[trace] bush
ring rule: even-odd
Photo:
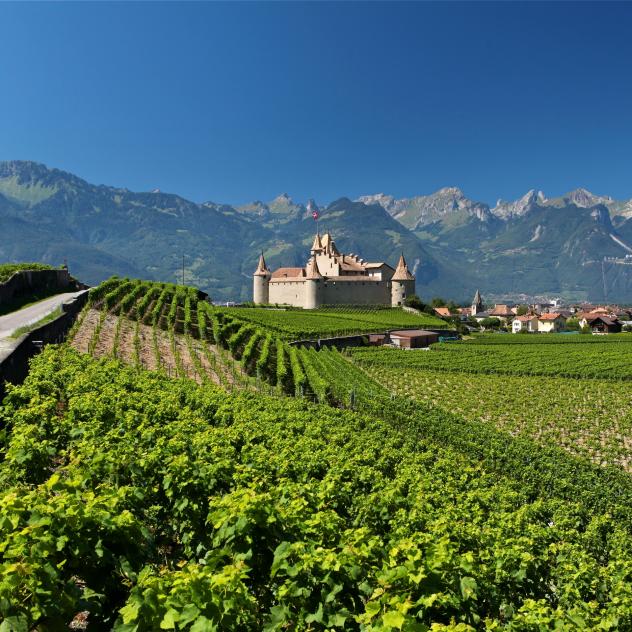
[[[422,302],[419,296],[415,294],[413,294],[406,297],[404,303],[405,306],[422,311],[426,310],[426,305]]]

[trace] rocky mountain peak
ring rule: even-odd
[[[378,204],[388,211],[392,206],[396,200],[393,196],[387,195],[383,193],[377,193],[377,194],[361,196],[355,201],[361,202],[368,205]]]
[[[381,193],[359,197],[357,201],[367,204],[379,204],[391,215],[407,227],[416,230],[425,225],[438,221],[455,212],[464,212],[466,216],[473,216],[484,222],[491,219],[489,208],[486,204],[469,200],[458,187],[445,187],[432,194],[406,198],[397,199],[392,196]]]
[[[531,189],[519,199],[512,202],[499,199],[496,206],[490,211],[496,216],[504,220],[525,215],[535,208],[546,204],[547,199],[543,192],[539,190]]]
[[[590,207],[599,204],[605,204],[613,202],[613,198],[609,196],[601,196],[592,194],[591,192],[584,188],[579,188],[570,192],[564,196],[569,202],[581,207]]]

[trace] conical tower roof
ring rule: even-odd
[[[315,257],[311,257],[306,267],[306,279],[321,279],[323,278],[318,268],[317,262]]]
[[[410,272],[408,268],[404,257],[402,252],[397,267],[393,276],[391,280],[400,281],[414,280],[414,276]]]
[[[315,236],[313,244],[311,250],[313,252],[318,251],[322,251],[323,248],[320,236],[321,235],[317,232],[316,236]]]
[[[473,300],[473,304],[477,305],[482,304],[482,299],[479,290],[477,289]]]
[[[323,250],[328,251],[332,240],[331,236],[329,232],[326,232],[322,239],[322,246]]]
[[[254,274],[256,276],[267,276],[270,272],[266,264],[263,253],[263,251],[260,256],[257,268]]]

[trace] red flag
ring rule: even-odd
[[[312,213],[311,214],[314,220],[318,220],[320,213],[319,215],[319,210],[314,200],[310,199],[307,205],[307,210]]]

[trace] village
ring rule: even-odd
[[[537,333],[590,333],[599,335],[632,331],[632,309],[615,305],[596,305],[585,303],[565,305],[559,300],[529,304],[496,304],[492,307],[485,306],[478,289],[470,307],[444,306],[433,307],[434,314],[445,320],[458,323],[462,329],[472,331],[480,330],[487,331],[510,332],[514,334]]]

